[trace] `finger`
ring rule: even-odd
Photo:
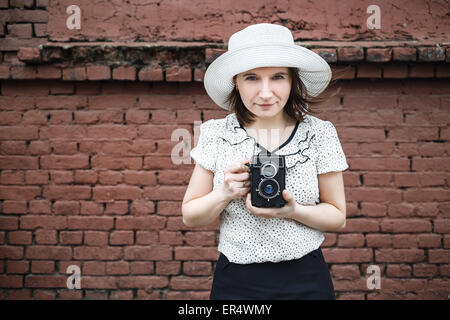
[[[232,174],[232,180],[237,181],[243,182],[244,181],[249,181],[250,177],[250,174],[247,172],[243,172],[241,173],[236,173]]]
[[[250,161],[251,160],[247,159],[243,161],[242,162],[242,163],[245,167],[246,171],[250,171],[250,168],[246,165],[250,163]]]
[[[245,165],[245,161],[240,161],[242,162],[233,163],[230,167],[230,172],[232,173],[236,173],[245,172],[251,170]]]
[[[242,190],[247,189],[249,188],[249,184],[246,183],[248,182],[237,181],[233,181],[231,184],[232,187],[238,189],[242,191]]]
[[[283,193],[285,194],[283,196],[286,201],[290,203],[293,202],[294,202],[294,198],[292,193],[286,189],[285,189]]]

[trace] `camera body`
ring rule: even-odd
[[[284,156],[263,154],[262,153],[253,156],[251,162],[246,165],[250,168],[251,190],[251,197],[252,205],[256,207],[283,207],[286,202],[282,196],[282,192],[285,188],[285,179],[286,169]]]

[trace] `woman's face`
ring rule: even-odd
[[[273,117],[283,110],[290,95],[292,82],[288,67],[262,67],[246,71],[237,75],[236,80],[236,87],[240,94],[242,100],[247,109],[256,115],[260,118],[269,118]]]

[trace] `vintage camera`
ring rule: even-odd
[[[251,163],[245,164],[250,168],[251,190],[251,197],[252,205],[256,207],[283,207],[286,202],[282,196],[282,192],[285,188],[285,174],[286,172],[284,156],[276,155],[270,155],[261,153],[252,157]]]

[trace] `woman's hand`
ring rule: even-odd
[[[245,160],[240,162],[234,163],[230,165],[225,169],[224,174],[224,182],[221,186],[223,192],[226,198],[230,200],[242,198],[246,194],[250,191],[251,182],[250,181],[250,168],[245,164],[251,161],[249,160]]]
[[[251,214],[265,218],[286,218],[291,219],[295,211],[298,204],[295,200],[291,192],[286,189],[284,189],[282,193],[283,198],[286,200],[286,204],[280,208],[264,208],[256,207],[252,206],[251,199],[251,193],[248,193],[246,199],[246,205]]]

